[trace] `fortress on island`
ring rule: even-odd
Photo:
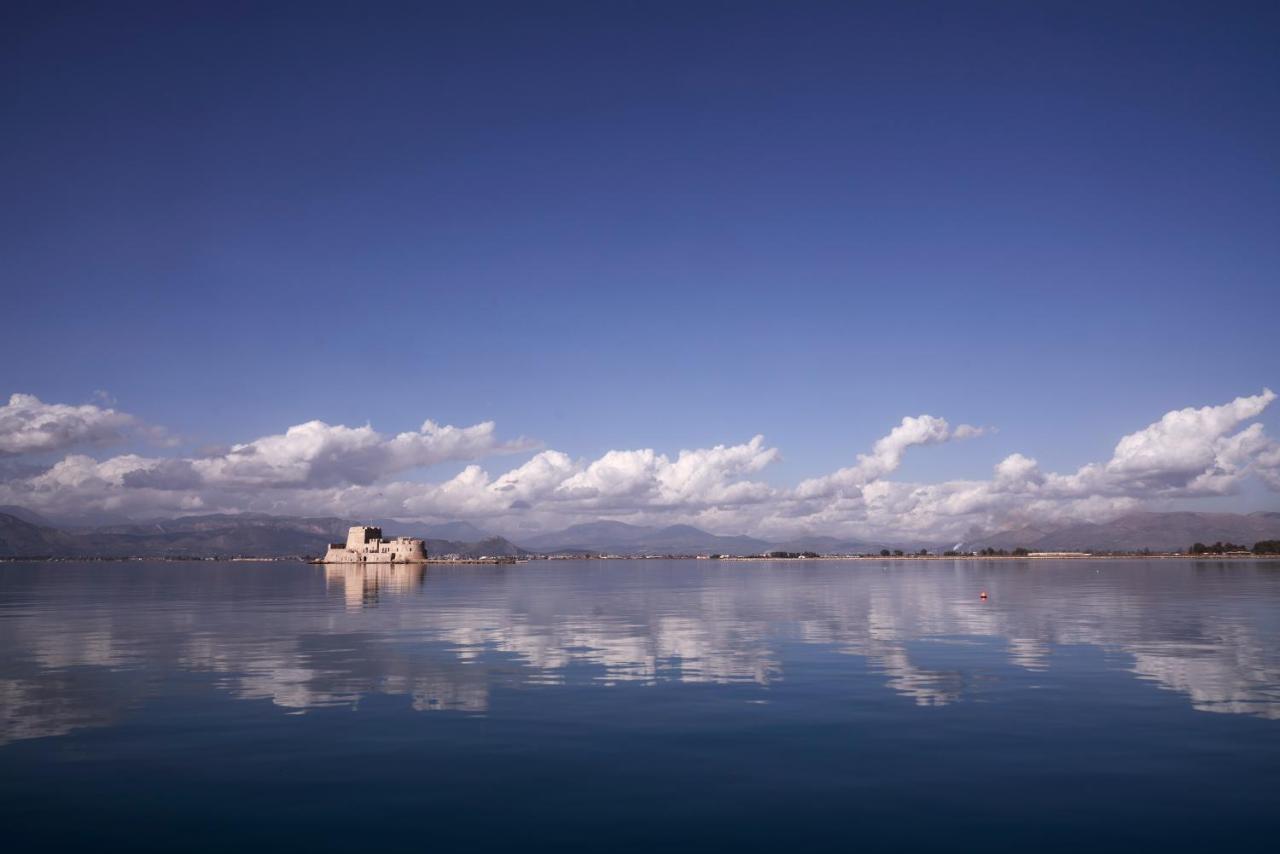
[[[330,544],[321,563],[423,563],[428,559],[424,541],[418,538],[402,537],[383,539],[382,531],[379,527],[356,526],[349,529],[346,543]]]

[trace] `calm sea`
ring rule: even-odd
[[[324,851],[591,850],[1271,851],[1280,832],[1280,561],[817,562],[610,561],[366,570],[274,563],[0,564],[0,813],[6,850]]]

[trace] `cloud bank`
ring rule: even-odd
[[[0,456],[46,453],[60,451],[77,446],[108,444],[123,441],[126,431],[139,423],[131,416],[91,404],[79,406],[60,404],[47,404],[30,394],[12,394],[7,405],[0,406]]]
[[[789,487],[773,486],[754,477],[782,455],[758,435],[743,443],[680,451],[673,457],[651,449],[611,450],[593,460],[576,459],[558,450],[540,450],[521,465],[493,476],[478,461],[497,455],[536,451],[540,443],[526,438],[501,440],[492,421],[461,428],[426,421],[418,430],[387,436],[372,429],[311,421],[203,456],[157,457],[125,454],[99,459],[83,451],[122,438],[138,419],[105,407],[48,404],[18,393],[0,411],[0,454],[15,458],[75,450],[47,466],[0,466],[0,504],[17,504],[55,516],[153,516],[179,513],[256,511],[293,514],[476,520],[501,531],[548,529],[600,517],[650,523],[690,522],[715,531],[776,537],[816,533],[863,539],[955,536],[1037,522],[1106,519],[1156,500],[1228,495],[1252,476],[1280,491],[1280,447],[1255,420],[1277,397],[1268,389],[1221,405],[1177,410],[1118,440],[1110,459],[1066,473],[1044,472],[1035,459],[1015,451],[996,464],[989,479],[914,483],[891,479],[911,448],[975,439],[989,431],[926,414],[906,417],[849,466]],[[469,463],[458,475],[438,483],[405,479],[404,474],[448,461]]]

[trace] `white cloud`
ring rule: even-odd
[[[713,507],[733,507],[765,501],[775,492],[765,484],[741,479],[764,468],[779,457],[778,450],[766,447],[761,435],[743,444],[681,451],[674,460],[651,449],[607,452],[595,461],[576,461],[558,451],[543,451],[521,466],[492,480],[479,466],[470,466],[452,479],[440,484],[389,484],[346,488],[333,494],[331,505],[349,506],[370,503],[382,508],[379,512],[394,515],[451,517],[468,516],[494,518],[513,512],[564,519],[582,516],[654,513],[694,513]]]
[[[763,436],[756,435],[748,443],[732,446],[719,445],[709,449],[681,450],[674,461],[650,449],[630,451],[610,451],[561,483],[553,493],[561,500],[574,500],[606,506],[620,503],[645,506],[691,508],[715,505],[749,503],[766,497],[771,491],[764,485],[737,480],[742,476],[756,473],[780,457],[777,449],[765,447]]]
[[[1273,441],[1264,449],[1260,451],[1254,461],[1255,468],[1260,477],[1274,490],[1280,492],[1280,444]]]
[[[1144,492],[1154,490],[1217,494],[1233,486],[1254,455],[1269,443],[1259,423],[1238,434],[1230,435],[1240,424],[1261,414],[1277,396],[1269,389],[1264,389],[1260,395],[1238,398],[1225,405],[1190,408],[1169,412],[1157,422],[1120,440],[1100,477],[1120,488],[1135,485]]]
[[[1035,460],[1015,452],[996,465],[994,483],[1005,491],[1017,491],[1035,487],[1042,483],[1044,479]]]
[[[138,513],[151,514],[208,509],[276,509],[289,512],[306,512],[325,503],[325,490],[372,484],[381,479],[446,461],[467,460],[532,449],[537,444],[525,438],[500,442],[491,421],[461,428],[426,421],[419,430],[386,437],[367,426],[355,428],[314,421],[289,428],[285,433],[267,436],[196,458],[158,458],[127,454],[99,461],[84,454],[71,454],[39,474],[13,478],[0,485],[0,503],[13,503],[65,515]],[[46,409],[106,411],[93,407],[51,407],[40,403]],[[18,395],[23,405],[36,399]],[[126,415],[125,420],[111,423],[133,424]]]
[[[428,419],[417,432],[405,432],[388,439],[367,425],[355,428],[312,421],[291,427],[283,433],[236,445],[224,454],[191,461],[191,466],[207,484],[220,486],[313,488],[346,484],[368,484],[390,475],[451,460],[470,460],[490,455],[523,451],[536,447],[534,442],[523,438],[508,442],[497,441],[494,422],[485,422],[469,427],[440,426]]]
[[[856,464],[827,476],[806,480],[797,487],[796,494],[802,498],[818,498],[845,493],[882,478],[898,468],[907,450],[912,446],[942,443],[951,439],[967,439],[982,435],[985,430],[969,425],[960,425],[953,430],[945,419],[929,415],[904,417],[899,425],[875,443],[870,453],[859,455]]]
[[[13,394],[6,406],[0,406],[0,456],[54,452],[85,445],[98,445],[121,441],[126,431],[138,423],[132,416],[92,404],[81,405],[47,404],[30,394]]]
[[[419,430],[386,437],[371,428],[312,422],[196,458],[123,455],[99,461],[77,453],[38,473],[16,467],[0,487],[0,503],[20,504],[55,515],[110,513],[146,515],[212,510],[480,520],[486,527],[510,531],[557,527],[602,517],[649,523],[691,522],[717,532],[783,537],[812,532],[872,540],[961,537],[971,531],[1071,520],[1103,521],[1154,500],[1228,494],[1253,475],[1280,491],[1280,448],[1254,420],[1276,397],[1270,390],[1221,405],[1177,410],[1119,440],[1110,459],[1064,473],[1045,472],[1031,456],[1012,452],[995,465],[990,478],[913,484],[890,479],[910,448],[971,438],[987,431],[927,414],[905,418],[850,466],[786,489],[754,478],[781,455],[759,435],[739,444],[682,450],[672,457],[651,448],[612,450],[590,460],[575,459],[558,450],[542,450],[515,468],[495,476],[473,462],[447,481],[428,483],[399,479],[403,474],[444,461],[467,461],[534,448],[531,440],[500,441],[491,422],[460,428],[425,422]]]
[[[1087,464],[1071,474],[1043,473],[1035,460],[1015,452],[997,464],[991,480],[918,485],[879,480],[863,491],[865,503],[858,511],[867,528],[914,534],[930,532],[962,532],[972,526],[989,529],[1035,521],[1107,520],[1154,499],[1213,496],[1234,493],[1252,472],[1274,487],[1280,486],[1275,474],[1280,452],[1258,422],[1238,430],[1244,422],[1261,414],[1277,395],[1265,388],[1259,395],[1238,398],[1224,405],[1175,410],[1143,429],[1121,438],[1108,462]],[[941,431],[916,428],[909,436],[937,436]]]

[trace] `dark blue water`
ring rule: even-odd
[[[260,847],[296,851],[736,849],[997,851],[1272,850],[1280,826],[1280,562],[1149,561],[813,562],[611,561],[361,571],[288,564],[218,563],[0,564],[0,798],[6,850],[229,850]]]

